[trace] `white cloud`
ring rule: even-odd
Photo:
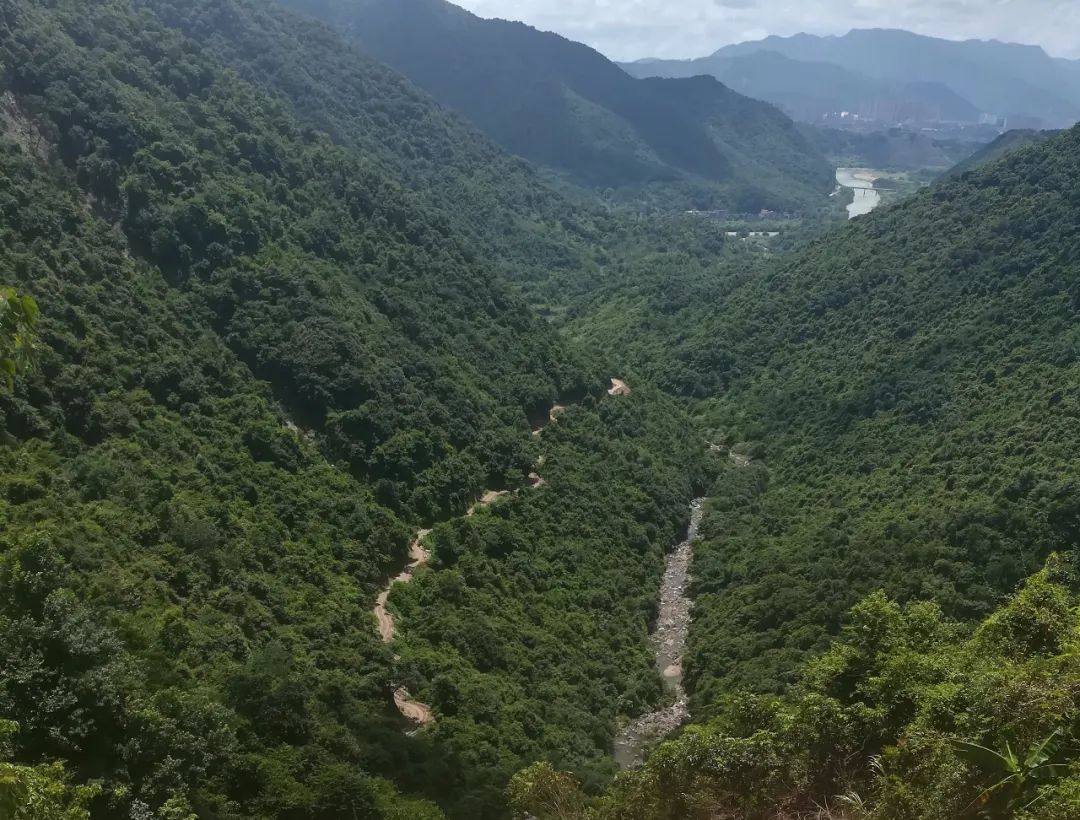
[[[627,60],[642,57],[693,57],[706,55],[722,45],[761,37],[767,34],[789,35],[802,31],[818,34],[841,34],[852,28],[881,27],[900,28],[951,39],[982,38],[1041,45],[1054,56],[1080,57],[1080,0],[454,0],[480,16],[513,19],[590,44],[614,59]]]

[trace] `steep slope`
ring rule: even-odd
[[[716,57],[732,57],[767,51],[779,53],[793,60],[830,63],[869,77],[902,82],[931,82],[944,84],[983,111],[1001,116],[1022,116],[1038,118],[1048,127],[1072,125],[1080,115],[1080,94],[1075,84],[1068,80],[1068,72],[1038,47],[988,41],[954,42],[896,30],[856,30],[843,36],[820,37],[802,34],[787,38],[777,37],[725,47],[716,52]]]
[[[237,31],[263,33],[261,59],[284,67],[305,49],[287,17],[256,2],[196,5],[181,4],[12,0],[0,6],[2,77],[0,176],[4,281],[36,297],[42,311],[40,369],[0,395],[0,645],[0,716],[4,749],[22,766],[61,760],[76,782],[99,781],[93,817],[438,818],[434,803],[398,795],[396,787],[432,797],[458,817],[504,817],[503,788],[511,770],[540,757],[553,757],[594,778],[610,770],[605,751],[619,712],[641,710],[660,695],[643,637],[665,550],[686,524],[688,500],[704,488],[706,465],[678,407],[648,390],[606,400],[606,384],[509,290],[493,257],[502,240],[477,238],[475,216],[450,210],[469,196],[468,182],[511,170],[499,195],[482,192],[480,208],[536,196],[538,213],[559,198],[517,186],[533,176],[395,76],[319,28],[324,61],[304,68],[364,80],[336,108],[290,98],[308,81],[306,72],[249,83],[217,56],[222,35],[206,13],[231,15]],[[501,511],[445,526],[473,536],[453,541],[436,528],[433,570],[407,592],[427,595],[423,618],[402,611],[402,634],[441,648],[430,661],[405,645],[383,646],[371,613],[378,587],[401,567],[419,526],[457,519],[489,487],[520,491]],[[559,676],[542,694],[544,712],[514,707],[549,671],[491,639],[524,623],[507,600],[544,577],[559,577],[560,591],[535,588],[529,613],[543,639],[572,623],[558,643]],[[408,737],[392,696],[401,683],[436,708],[435,730]],[[549,436],[534,438],[529,425],[558,398],[579,403]],[[542,489],[525,489],[541,453],[551,466]],[[367,126],[348,138],[316,129],[319,119],[330,129],[356,121]],[[436,153],[452,142],[443,126],[468,138],[456,154]],[[541,243],[519,247],[518,256],[539,265]],[[398,140],[414,122],[426,124],[409,141]]]
[[[877,593],[854,607],[841,637],[821,659],[800,670],[800,682],[788,697],[777,699],[742,695],[728,699],[719,717],[708,725],[689,726],[678,739],[659,748],[641,771],[624,776],[592,807],[573,779],[540,763],[516,776],[511,790],[519,812],[564,820],[710,820],[718,816],[771,820],[778,817],[822,816],[879,820],[1010,818],[1014,820],[1068,820],[1080,814],[1080,782],[1074,728],[1080,709],[1075,690],[1079,679],[1076,577],[1065,561],[1053,559],[1004,606],[973,629],[944,618],[937,607],[924,603],[900,606]],[[546,813],[553,802],[561,809],[557,815]]]
[[[865,118],[897,123],[908,120],[970,122],[978,121],[981,111],[942,83],[891,81],[883,80],[829,63],[794,60],[777,52],[764,50],[730,56],[722,52],[697,60],[649,60],[621,65],[627,72],[636,77],[689,77],[703,74],[712,76],[739,93],[774,104],[797,120],[816,123],[844,112],[856,113]]]
[[[1061,459],[1077,429],[1076,391],[1080,378],[1075,352],[1077,247],[1069,237],[1077,222],[1076,193],[1080,130],[1015,154],[815,243],[737,299],[741,302],[713,332],[739,365],[710,419],[723,435],[755,442],[769,465],[757,478],[730,477],[745,499],[713,519],[714,537],[698,548],[699,620],[691,634],[692,672],[701,706],[735,683],[768,689],[784,686],[799,657],[821,649],[843,610],[859,596],[881,587],[900,597],[931,597],[957,617],[977,617],[1037,566],[1051,549],[1070,549],[1075,539],[1074,476]]]
[[[1077,815],[1077,669],[1075,552],[1080,530],[1077,470],[1071,454],[1080,430],[1080,244],[1080,127],[1008,155],[826,235],[754,276],[717,268],[638,275],[617,309],[604,305],[575,325],[582,338],[603,339],[639,368],[669,369],[716,399],[699,410],[713,442],[737,456],[713,489],[693,563],[695,607],[687,672],[698,724],[656,751],[641,773],[624,777],[592,804],[569,779],[541,763],[519,774],[511,789],[520,810],[540,815],[555,795],[566,817],[594,820],[804,816],[829,805],[830,816],[906,820],[917,817],[1063,820]],[[1016,599],[1000,610],[1001,599],[1020,586]]]
[[[457,115],[434,104],[431,98],[385,65],[351,47],[323,24],[292,14],[279,5],[258,0],[192,0],[138,0],[168,24],[197,40],[243,79],[291,106],[301,124],[327,134],[334,142],[363,154],[442,216],[462,234],[470,249],[481,249],[502,274],[517,280],[546,278],[563,271],[577,274],[586,263],[597,229],[598,215],[574,205],[548,188],[529,164],[510,156]]]
[[[587,187],[640,189],[653,184],[695,186],[715,203],[751,212],[766,206],[786,210],[816,206],[819,193],[828,188],[828,169],[782,114],[703,78],[685,82],[635,81],[601,55],[585,46],[514,23],[481,19],[440,0],[366,0],[356,3],[334,0],[289,0],[288,6],[313,15],[350,34],[371,53],[393,65],[448,106],[460,111],[508,149]]]

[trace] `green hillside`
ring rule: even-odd
[[[1080,425],[1077,313],[1079,128],[937,185],[905,202],[829,233],[749,276],[737,268],[690,268],[671,299],[671,273],[645,268],[619,304],[600,305],[574,325],[581,338],[601,341],[643,372],[680,374],[668,388],[715,396],[697,408],[710,439],[736,455],[713,489],[694,563],[694,616],[686,665],[696,723],[654,752],[641,773],[622,777],[598,800],[577,793],[574,779],[541,764],[521,772],[511,789],[520,807],[538,817],[643,820],[812,816],[827,805],[830,817],[858,820],[929,818],[1040,820],[1073,817],[1078,810],[1075,546],[1080,526],[1073,452]]]
[[[288,6],[323,20],[354,37],[364,49],[403,72],[442,103],[464,114],[508,150],[556,172],[575,184],[601,190],[615,189],[614,197],[658,197],[670,207],[724,207],[752,213],[764,208],[785,211],[817,209],[829,187],[831,171],[786,117],[772,107],[743,97],[705,78],[681,81],[635,80],[591,48],[519,24],[478,18],[441,0],[366,0],[358,3],[335,0],[290,0]]]
[[[702,449],[678,406],[643,385],[630,396],[607,398],[607,368],[586,362],[511,292],[551,255],[575,253],[590,230],[587,219],[560,233],[544,226],[559,197],[530,187],[536,177],[400,79],[328,33],[259,3],[8,1],[0,5],[0,198],[2,279],[40,305],[37,365],[0,394],[0,644],[0,808],[39,792],[62,804],[61,763],[93,818],[416,818],[505,816],[504,785],[513,771],[542,756],[597,782],[613,771],[606,750],[618,716],[654,703],[661,690],[643,641],[665,549],[686,525],[688,503],[709,481]],[[434,525],[432,567],[390,598],[403,636],[393,647],[381,644],[372,611],[378,589],[402,567],[417,528]],[[434,708],[435,724],[419,733],[394,710],[393,691],[400,685]],[[529,629],[552,663],[542,666],[506,639]],[[516,493],[486,513],[462,517],[481,492],[499,489]],[[572,407],[542,437],[529,434],[557,398]],[[481,217],[508,202],[524,204],[503,226]],[[329,91],[302,99],[312,78],[322,76]],[[353,91],[329,105],[333,77]],[[527,487],[543,456],[544,487]],[[317,41],[319,61],[296,67]],[[245,79],[270,64],[281,74]]]
[[[1072,456],[1080,433],[1080,127],[1004,153],[993,146],[968,170],[850,224],[828,226],[826,148],[917,163],[962,149],[927,139],[811,134],[710,80],[634,81],[590,50],[521,26],[481,20],[436,0],[369,2],[234,0],[0,0],[0,820],[705,820],[827,816],[839,820],[1066,820],[1078,814],[1077,610],[1080,485]],[[699,537],[682,544],[676,583],[694,597],[687,650],[658,669],[649,633],[672,607],[659,595],[668,552],[686,537],[692,499],[708,497]],[[807,219],[778,238],[731,233],[719,221],[668,211],[686,194],[731,208],[805,207]],[[635,773],[619,773],[612,751],[630,719],[665,709],[692,718]],[[665,213],[602,207],[550,175],[569,156],[621,188]],[[410,76],[430,70],[431,94],[376,60],[383,48],[411,54]],[[504,150],[498,128],[519,129],[546,171]],[[445,101],[451,92],[482,109],[484,134]]]
[[[732,686],[783,688],[802,656],[822,649],[844,610],[862,595],[882,586],[897,595],[936,598],[955,615],[977,616],[1038,565],[1048,551],[1070,545],[1070,477],[1061,460],[1075,431],[1068,396],[1075,368],[1072,340],[1074,273],[1072,188],[1080,134],[1070,132],[827,235],[757,275],[690,268],[674,302],[662,269],[642,273],[637,287],[577,322],[578,333],[646,374],[679,374],[668,389],[719,398],[700,412],[712,438],[764,457],[763,466],[732,472],[705,530],[716,533],[698,551],[698,612],[692,673],[702,709]]]
[[[754,442],[768,460],[759,482],[738,478],[744,501],[714,519],[716,545],[699,551],[700,618],[696,626],[693,667],[701,704],[733,682],[766,689],[784,685],[797,657],[820,649],[843,611],[862,595],[882,587],[896,596],[934,598],[953,616],[977,617],[1038,566],[1049,551],[1071,547],[1073,478],[1062,459],[1076,430],[1070,385],[1076,382],[1075,311],[1074,187],[1080,132],[1073,131],[1037,149],[1022,152],[823,238],[749,288],[715,331],[736,357],[728,392],[706,415],[722,435]]]
[[[949,177],[958,176],[980,167],[994,162],[1010,153],[1034,144],[1039,144],[1058,136],[1059,132],[1051,131],[1013,130],[1003,134],[996,140],[984,147],[956,165],[947,173]]]
[[[1066,820],[1080,813],[1080,783],[1072,734],[1080,709],[1076,699],[1078,603],[1075,574],[1055,559],[1005,606],[973,628],[947,620],[933,604],[898,605],[877,593],[854,607],[840,639],[819,659],[802,670],[792,693],[786,698],[730,697],[710,724],[690,727],[676,740],[660,747],[642,770],[622,776],[605,796],[590,805],[573,778],[542,763],[517,775],[511,788],[517,806],[538,818],[566,820],[710,820],[720,815],[761,820],[779,817],[818,816],[848,820],[909,820],[916,817],[955,820]]]
[[[1075,189],[1080,132],[1073,130],[830,233],[750,274],[734,260],[727,267],[687,266],[676,290],[669,268],[639,268],[636,285],[577,319],[574,333],[624,362],[624,370],[655,378],[673,392],[713,398],[697,410],[710,438],[761,460],[750,469],[732,469],[718,487],[695,563],[697,602],[689,668],[700,713],[733,688],[783,689],[801,660],[824,649],[848,606],[879,587],[900,598],[934,598],[954,617],[979,618],[1055,549],[1070,549],[1075,534],[1074,481],[1066,456],[1077,429],[1072,397],[1077,377],[1075,341],[1076,307]]]

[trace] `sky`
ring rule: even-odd
[[[705,56],[725,44],[760,39],[770,34],[789,35],[802,31],[815,34],[842,34],[853,28],[901,28],[929,35],[953,39],[995,39],[1043,46],[1052,56],[1080,58],[1080,0],[452,0],[483,17],[498,17],[521,21],[590,45],[614,60],[632,60],[645,57],[677,58]]]

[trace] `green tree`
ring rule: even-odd
[[[30,767],[8,762],[7,752],[10,740],[18,730],[18,724],[10,721],[0,721],[0,816],[6,820],[85,820],[89,817],[88,804],[101,790],[96,786],[79,786],[73,787],[68,784],[64,767],[58,763]]]
[[[534,817],[540,820],[582,820],[586,815],[585,799],[577,782],[571,775],[557,771],[549,762],[538,762],[516,774],[508,785],[508,794],[512,808],[522,817]]]
[[[34,353],[34,333],[39,313],[38,306],[32,297],[18,294],[13,288],[0,288],[0,378],[5,379],[9,391],[13,385],[16,372],[32,364]]]

